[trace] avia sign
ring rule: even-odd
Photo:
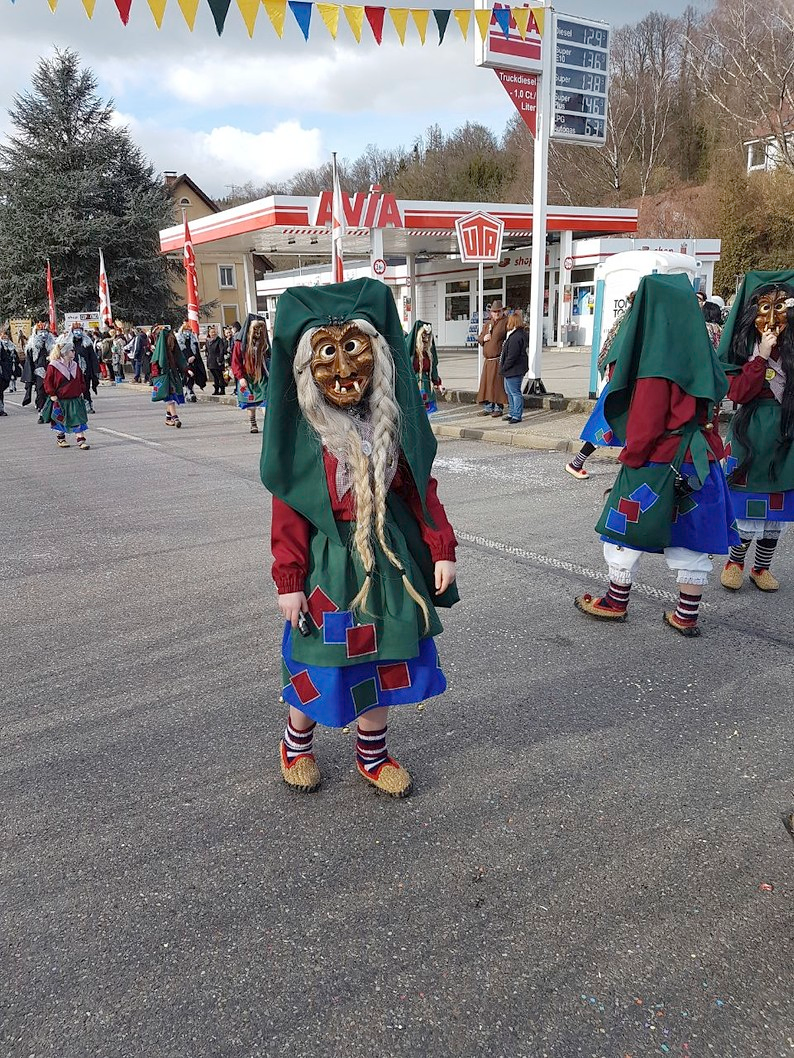
[[[498,218],[481,211],[477,211],[456,220],[456,229],[461,261],[468,262],[496,263],[500,260],[504,228],[504,222]]]
[[[380,187],[373,187],[368,193],[361,192],[350,195],[341,191],[341,196],[346,226],[352,228],[385,228],[389,226],[396,228],[404,228],[404,220],[394,195],[381,193]],[[311,224],[318,227],[330,226],[332,218],[333,196],[332,191],[323,191],[318,199],[314,217],[309,219]]]

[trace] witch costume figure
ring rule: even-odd
[[[780,581],[769,571],[779,539],[794,516],[794,305],[794,271],[768,272],[748,272],[723,330],[718,353],[729,376],[729,398],[739,405],[726,437],[726,469],[740,541],[731,551],[721,575],[721,585],[734,592],[743,586],[745,559],[751,543],[755,537],[755,558],[748,579],[763,592],[776,592]]]
[[[256,409],[266,405],[270,354],[270,344],[265,317],[250,313],[233,345],[231,361],[232,372],[237,382],[237,394],[238,406],[248,412],[250,433],[257,434]]]
[[[282,777],[288,785],[308,793],[320,787],[320,773],[312,747],[315,724],[337,727],[357,723],[356,762],[358,773],[376,788],[400,799],[412,791],[412,776],[386,750],[388,707],[418,703],[447,689],[434,639],[443,629],[436,610],[458,602],[455,574],[456,538],[439,499],[431,470],[436,444],[419,394],[391,291],[377,280],[363,279],[331,286],[290,289],[280,296],[275,324],[261,464],[261,479],[272,495],[273,575],[285,624],[282,648],[282,695],[291,708],[279,751]]]
[[[75,356],[75,348],[70,334],[62,334],[56,340],[49,357],[49,364],[46,370],[43,383],[47,398],[41,413],[42,422],[49,423],[55,433],[58,447],[65,448],[70,447],[66,437],[67,433],[74,433],[77,447],[87,451],[90,447],[86,439],[87,425],[87,410],[84,395],[85,380],[80,366]]]
[[[668,567],[677,574],[679,594],[677,608],[664,614],[664,622],[685,637],[699,636],[698,615],[702,592],[712,568],[712,556],[727,554],[730,546],[738,542],[727,485],[720,463],[724,450],[716,427],[720,403],[727,390],[727,380],[706,331],[695,294],[687,278],[681,275],[649,275],[641,280],[632,310],[612,345],[616,360],[603,412],[611,429],[627,440],[619,458],[622,466],[597,526],[609,571],[609,590],[599,599],[586,594],[574,600],[578,609],[589,616],[606,621],[625,621],[633,576],[643,552],[663,553]]]
[[[411,360],[418,387],[426,411],[429,415],[437,410],[436,392],[442,390],[442,382],[438,372],[438,356],[431,324],[421,321],[416,321],[406,338],[406,349]]]
[[[181,428],[182,424],[177,412],[177,405],[185,404],[184,389],[188,367],[186,358],[174,333],[169,327],[163,327],[158,334],[155,350],[151,362],[152,402],[165,401],[165,422],[167,426]]]

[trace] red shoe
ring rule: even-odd
[[[574,599],[576,607],[585,614],[600,620],[616,622],[625,621],[627,616],[627,610],[619,610],[605,604],[604,597],[594,598],[589,594],[585,594]]]

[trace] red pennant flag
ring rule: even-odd
[[[49,307],[49,326],[52,334],[58,334],[57,325],[54,292],[51,268],[50,263],[48,258],[47,263],[47,271],[46,278]]]
[[[381,7],[364,6],[365,14],[372,31],[377,44],[381,46],[382,40],[383,29],[385,14],[385,8]]]
[[[104,260],[103,251],[100,249],[99,290],[99,309],[100,321],[103,328],[109,329],[113,324],[108,283]]]
[[[184,218],[184,265],[186,273],[186,289],[187,319],[191,329],[197,336],[199,332],[199,310],[198,289],[195,256],[186,214]]]
[[[132,0],[114,0],[116,6],[123,25],[127,26],[129,20]]]

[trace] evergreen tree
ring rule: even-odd
[[[155,322],[171,315],[174,307],[168,284],[169,263],[159,252],[159,229],[173,224],[173,204],[150,164],[133,143],[127,130],[114,124],[114,104],[100,100],[93,72],[81,68],[79,56],[69,49],[39,62],[29,92],[16,96],[9,111],[12,131],[0,149],[0,307],[5,315],[47,316],[45,275],[47,257],[51,264],[58,312],[96,311],[98,304],[98,254],[103,249],[114,317],[135,322]]]

